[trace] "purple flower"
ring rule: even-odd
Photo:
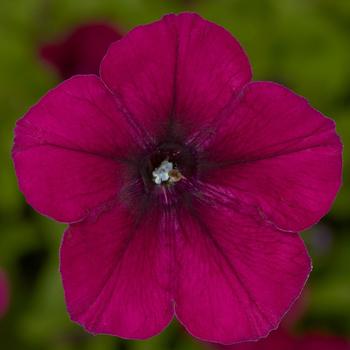
[[[73,77],[49,92],[17,124],[13,155],[20,188],[31,205],[42,214],[70,224],[61,246],[61,270],[66,300],[71,318],[93,333],[106,333],[126,338],[147,338],[161,332],[175,316],[197,338],[226,344],[265,337],[280,321],[300,293],[310,272],[310,258],[297,232],[311,226],[327,213],[340,186],[342,146],[331,121],[310,106],[306,100],[278,84],[267,82],[252,82],[249,62],[238,42],[224,29],[193,14],[167,15],[160,21],[137,28],[111,46],[100,67],[101,78],[93,75]]]
[[[77,74],[98,74],[100,63],[107,50],[111,43],[121,38],[121,36],[114,27],[106,23],[87,23],[76,28],[65,37],[55,42],[46,44],[40,47],[40,56],[57,70],[62,78],[65,79]]]
[[[5,314],[8,308],[9,300],[9,291],[7,278],[4,272],[0,269],[0,319]]]

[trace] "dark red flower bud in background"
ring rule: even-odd
[[[106,23],[87,23],[76,28],[62,38],[53,42],[42,45],[39,50],[41,56],[44,60],[55,68],[64,80],[76,74],[98,74],[100,63],[111,43],[120,39],[121,35],[114,27]]]

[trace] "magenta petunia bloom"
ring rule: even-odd
[[[107,23],[87,23],[76,28],[65,37],[52,43],[46,43],[39,48],[40,56],[57,70],[61,77],[65,79],[77,74],[98,74],[101,61],[111,43],[121,38],[121,34],[112,26]]]
[[[226,30],[193,14],[167,15],[160,21],[136,28],[111,46],[100,67],[100,78],[94,75],[73,77],[49,92],[17,123],[13,156],[20,187],[28,202],[41,213],[70,225],[64,236],[61,251],[61,271],[67,305],[71,318],[93,333],[106,333],[125,338],[144,339],[161,332],[175,316],[192,335],[201,339],[228,344],[262,337],[278,326],[282,317],[300,294],[311,269],[309,256],[297,232],[312,225],[328,212],[340,185],[342,147],[333,122],[311,107],[306,100],[280,85],[270,82],[253,82],[249,61],[239,44]]]
[[[9,300],[9,291],[7,278],[4,272],[0,269],[0,318],[5,314],[8,308]]]

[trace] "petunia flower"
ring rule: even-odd
[[[55,68],[64,80],[76,74],[98,74],[100,63],[107,50],[111,43],[121,38],[121,34],[112,26],[107,23],[98,23],[90,22],[77,27],[64,37],[56,41],[42,45],[39,49],[39,54],[44,60]]]
[[[0,319],[5,314],[8,308],[9,300],[9,294],[8,283],[7,278],[4,272],[0,269]]]
[[[112,45],[101,63],[100,78],[94,75],[72,77],[49,92],[17,123],[13,156],[20,188],[30,205],[42,214],[70,225],[64,236],[61,248],[61,271],[67,305],[71,318],[92,333],[106,333],[125,338],[144,339],[161,332],[175,316],[194,337],[227,344],[264,337],[278,325],[282,317],[300,294],[310,272],[310,259],[298,232],[312,225],[328,212],[340,185],[342,147],[333,122],[311,107],[306,100],[280,85],[270,82],[251,82],[252,74],[248,58],[237,41],[224,29],[193,14],[169,15],[154,23],[138,27]]]

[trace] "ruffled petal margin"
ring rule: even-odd
[[[73,222],[81,220],[94,210],[113,200],[121,187],[123,162],[127,156],[135,147],[134,136],[131,128],[112,96],[98,77],[92,75],[88,76],[77,76],[64,82],[44,96],[23,118],[18,121],[15,131],[15,142],[13,150],[13,157],[20,188],[30,205],[43,214],[64,222]]]
[[[143,216],[137,222],[131,212],[118,205],[110,211],[102,214],[95,222],[86,221],[72,225],[65,233],[61,249],[61,271],[68,310],[72,319],[83,326],[91,333],[103,333],[130,339],[144,339],[159,333],[169,324],[173,317],[173,303],[171,298],[170,261],[171,256],[169,240],[172,235],[163,228],[161,216],[156,213]]]
[[[335,130],[335,123],[311,107],[306,100],[280,85],[269,82],[252,82],[243,89],[230,117],[225,120],[220,129],[216,130],[214,139],[206,150],[206,157],[202,180],[212,186],[220,186],[243,204],[253,205],[265,220],[286,231],[301,231],[314,224],[329,211],[341,184],[342,164],[342,144]]]
[[[310,261],[302,240],[297,234],[281,232],[261,221],[259,216],[254,219],[249,215],[233,211],[230,207],[204,204],[203,197],[199,202],[189,203],[189,208],[177,209],[165,215],[157,210],[150,211],[137,222],[128,209],[118,205],[109,212],[101,215],[96,222],[86,221],[72,225],[65,235],[61,249],[61,271],[69,313],[74,320],[93,333],[106,333],[126,338],[143,339],[159,333],[171,320],[174,314],[192,335],[203,340],[228,344],[263,337],[277,327],[282,317],[300,294],[311,269]]]
[[[271,225],[265,223],[259,216],[253,217],[227,205],[218,205],[214,201],[209,205],[202,200],[205,194],[201,193],[201,199],[192,203],[188,208],[183,210],[179,222],[181,233],[176,249],[178,266],[175,300],[177,317],[191,334],[203,340],[225,344],[259,339],[268,335],[270,331],[277,328],[282,318],[302,291],[311,270],[311,263],[303,242],[298,234],[282,232]]]
[[[230,33],[223,28],[202,18],[195,14],[186,13],[178,15],[167,15],[162,20],[146,25],[137,27],[111,46],[101,65],[101,77],[137,123],[150,133],[150,139],[165,137],[172,132],[178,136],[190,138],[201,128],[207,128],[210,123],[217,118],[242,87],[251,80],[252,73],[248,59],[240,45]]]

